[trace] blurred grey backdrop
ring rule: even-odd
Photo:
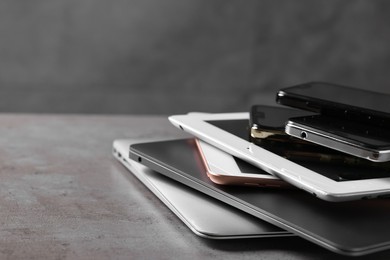
[[[390,37],[390,0],[248,0],[244,1],[216,0],[38,0],[31,1],[4,0],[0,2],[0,112],[84,113],[162,114],[185,113],[191,111],[219,112],[246,111],[254,103],[273,103],[276,89],[312,80],[326,81],[389,93]]]

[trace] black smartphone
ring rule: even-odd
[[[359,122],[344,119],[325,115],[311,115],[313,116],[293,117],[288,120],[285,130],[287,134],[308,141],[361,158],[367,159],[374,162],[385,162],[390,161],[390,131],[384,127],[368,124],[363,124]]]
[[[357,165],[367,164],[366,160],[361,159],[325,146],[314,143],[304,139],[299,136],[294,136],[286,133],[286,124],[293,118],[309,117],[317,114],[315,113],[302,110],[278,107],[259,105],[255,105],[251,107],[249,124],[250,128],[250,141],[262,147],[288,159],[299,162],[304,161],[318,162],[335,163],[345,163]]]
[[[278,91],[276,99],[277,103],[288,106],[302,109],[326,115],[344,118],[350,120],[382,126],[386,125],[390,127],[390,95],[382,93],[374,92],[330,83],[320,82],[311,82],[282,89]]]
[[[251,107],[249,120],[250,126],[250,136],[252,141],[256,142],[260,142],[265,140],[282,141],[290,141],[295,139],[285,133],[285,125],[288,120],[293,117],[297,117],[313,115],[316,113],[301,110],[281,107],[260,105],[255,105]],[[294,141],[302,143],[298,138]]]

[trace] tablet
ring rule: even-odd
[[[120,139],[113,141],[113,156],[130,171],[134,175],[152,192],[175,214],[187,225],[192,232],[201,237],[211,239],[230,239],[253,238],[295,236],[293,234],[271,224],[239,210],[204,194],[175,181],[152,170],[139,163],[128,158],[130,144],[147,140]],[[224,216],[225,221],[220,221],[220,216]]]
[[[384,167],[373,170],[369,167],[351,167],[347,165],[335,165],[321,164],[313,162],[295,162],[282,157],[274,153],[248,141],[249,121],[249,113],[245,112],[241,113],[234,113],[186,115],[180,115],[170,116],[169,119],[173,125],[222,150],[252,164],[273,175],[278,177],[295,186],[306,191],[315,196],[324,200],[337,202],[386,196],[390,193],[390,174],[388,168]]]
[[[209,180],[200,161],[199,154],[193,139],[176,140],[134,144],[130,146],[130,157],[162,174],[248,213],[298,235],[323,247],[344,255],[362,255],[384,250],[390,248],[390,199],[361,200],[335,203],[318,199],[303,191],[296,189],[266,189],[237,186],[218,185]],[[223,215],[219,215],[218,221],[224,222]]]

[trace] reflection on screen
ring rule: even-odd
[[[373,162],[363,159],[355,157],[349,158],[349,155],[344,155],[348,160],[333,160],[326,162],[313,160],[313,156],[309,156],[308,160],[301,159],[293,159],[289,158],[289,160],[301,165],[326,177],[336,181],[348,181],[379,178],[390,177],[390,162]],[[209,123],[230,133],[246,140],[249,140],[249,120],[245,119],[239,120],[220,120],[206,121]],[[241,171],[249,173],[257,171],[252,168],[253,167],[257,168],[237,158],[236,160]],[[271,152],[281,155],[280,148],[276,144],[273,146],[261,147]],[[289,144],[283,143],[283,149],[289,149]],[[341,154],[336,152],[334,154],[338,156]],[[283,154],[286,154],[284,150]]]

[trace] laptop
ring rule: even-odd
[[[141,142],[146,140],[117,139],[113,143],[113,156],[133,174],[173,212],[198,236],[211,239],[229,239],[248,238],[273,237],[294,236],[293,234],[230,206],[202,193],[188,187],[156,172],[135,161],[128,158],[130,144]],[[220,221],[220,216],[224,216],[224,221]]]
[[[194,139],[182,139],[165,141],[134,144],[130,146],[130,158],[131,158],[160,173],[243,211],[289,231],[323,247],[340,254],[358,256],[385,250],[390,248],[390,200],[384,198],[378,199],[341,202],[330,202],[319,199],[301,190],[264,189],[256,188],[226,186],[215,184],[208,179],[201,163]]]

